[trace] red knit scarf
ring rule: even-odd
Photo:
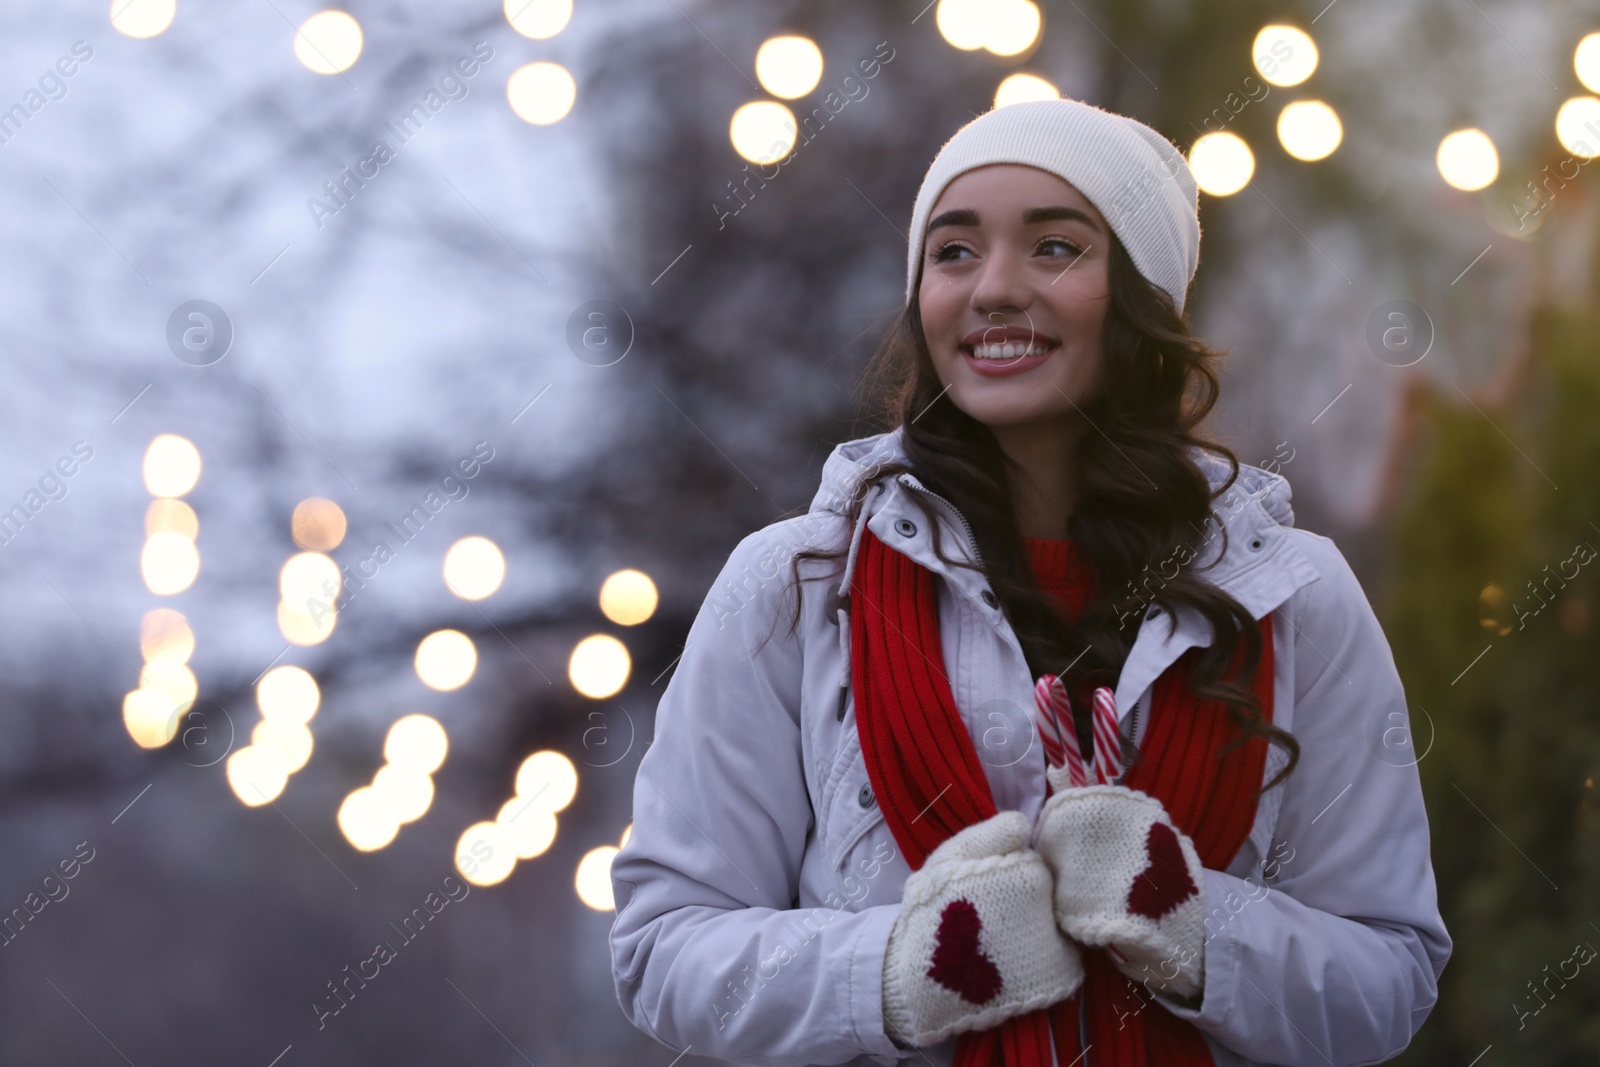
[[[943,667],[934,573],[884,544],[865,528],[851,585],[851,669],[859,737],[870,781],[887,823],[913,871],[920,868],[929,853],[954,833],[999,812],[972,739],[956,705]],[[1178,828],[1191,837],[1204,867],[1225,870],[1250,832],[1266,754],[1266,742],[1254,737],[1219,762],[1217,752],[1238,735],[1221,702],[1196,700],[1187,685],[1199,649],[1190,649],[1156,680],[1142,752],[1123,783],[1161,800]],[[1118,971],[1103,948],[1083,948],[1085,981],[1078,993],[1052,1007],[1016,1017],[989,1031],[963,1033],[957,1040],[955,1067],[1050,1067],[1052,1041],[1059,1064],[1066,1067],[1092,1047],[1096,1067],[1184,1067],[1214,1064],[1200,1030],[1169,1013],[1139,985]],[[1091,589],[1088,573],[1072,555],[1070,543],[1024,539],[1037,574],[1071,617],[1081,609]],[[1273,665],[1270,615],[1260,621],[1265,648],[1253,688],[1271,722]],[[1242,647],[1229,667],[1236,673]],[[1081,1006],[1086,1032],[1078,1032]]]

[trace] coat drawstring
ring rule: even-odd
[[[838,628],[840,637],[841,662],[839,699],[837,709],[837,719],[842,722],[844,718],[851,675],[851,644],[849,627],[851,584],[861,542],[868,517],[868,509],[864,500],[852,532],[851,542],[846,564],[836,595]]]

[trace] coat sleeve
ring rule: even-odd
[[[1322,576],[1303,590],[1303,607],[1292,615],[1295,698],[1292,729],[1302,748],[1299,763],[1287,781],[1266,874],[1278,874],[1269,886],[1209,868],[1203,876],[1208,914],[1204,988],[1200,1008],[1184,1007],[1157,993],[1157,1000],[1221,1044],[1255,1062],[1305,1067],[1351,1067],[1382,1062],[1404,1050],[1431,1010],[1452,943],[1438,911],[1426,813],[1413,746],[1407,743],[1410,720],[1401,682],[1387,641],[1354,573],[1332,540],[1313,534],[1301,542]],[[1421,741],[1425,747],[1432,732],[1424,726]]]
[[[759,532],[744,539],[731,555],[691,626],[684,652],[658,704],[653,741],[642,758],[635,783],[632,831],[610,867],[617,912],[609,937],[615,988],[621,1008],[634,1025],[672,1049],[755,1065],[835,1064],[868,1054],[889,1065],[902,1056],[885,1033],[881,1005],[881,975],[888,934],[901,909],[898,903],[848,911],[842,898],[814,908],[797,908],[800,868],[814,818],[803,764],[800,725],[802,648],[787,629],[794,594],[787,553],[773,550]]]

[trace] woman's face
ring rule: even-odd
[[[1073,417],[1099,389],[1102,377],[1101,330],[1109,300],[1108,260],[1110,229],[1098,210],[1074,187],[1054,174],[1023,164],[993,164],[962,173],[944,189],[931,211],[924,243],[919,298],[923,330],[938,378],[960,410],[993,428]]]

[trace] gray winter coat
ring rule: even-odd
[[[954,558],[976,558],[965,519],[909,475],[880,480],[852,529],[843,508],[865,467],[902,456],[898,430],[838,445],[808,513],[772,524],[740,541],[697,614],[681,659],[659,702],[654,739],[638,768],[631,835],[611,866],[617,914],[609,937],[615,986],[623,1012],[636,1026],[674,1050],[751,1065],[951,1063],[954,1040],[908,1053],[890,1043],[881,1011],[881,974],[887,939],[910,871],[872,795],[848,691],[849,617],[832,593],[848,583],[864,527],[935,574],[945,672],[1000,807],[1036,817],[1044,801],[1046,763],[1032,723],[1033,681],[1017,639],[980,574],[940,563],[913,493],[929,496],[943,517],[940,547]],[[1271,612],[1275,659],[1274,722],[1297,736],[1302,756],[1291,778],[1261,796],[1252,833],[1228,868],[1204,872],[1208,915],[1203,998],[1198,1009],[1162,1003],[1203,1032],[1219,1067],[1265,1064],[1341,1067],[1382,1062],[1403,1050],[1432,1008],[1452,943],[1439,915],[1425,812],[1404,692],[1386,639],[1353,572],[1332,540],[1293,526],[1289,483],[1280,475],[1242,464],[1238,482],[1218,502],[1194,567],[1260,618]],[[1184,605],[1174,621],[1158,606],[1145,617],[1115,689],[1124,733],[1142,741],[1153,682],[1187,648],[1210,644],[1210,625]],[[790,559],[800,548],[836,546],[850,542],[848,560],[803,563],[800,626],[790,637]],[[1217,487],[1227,466],[1198,449],[1193,455]],[[1279,771],[1287,757],[1273,745],[1262,781]]]

